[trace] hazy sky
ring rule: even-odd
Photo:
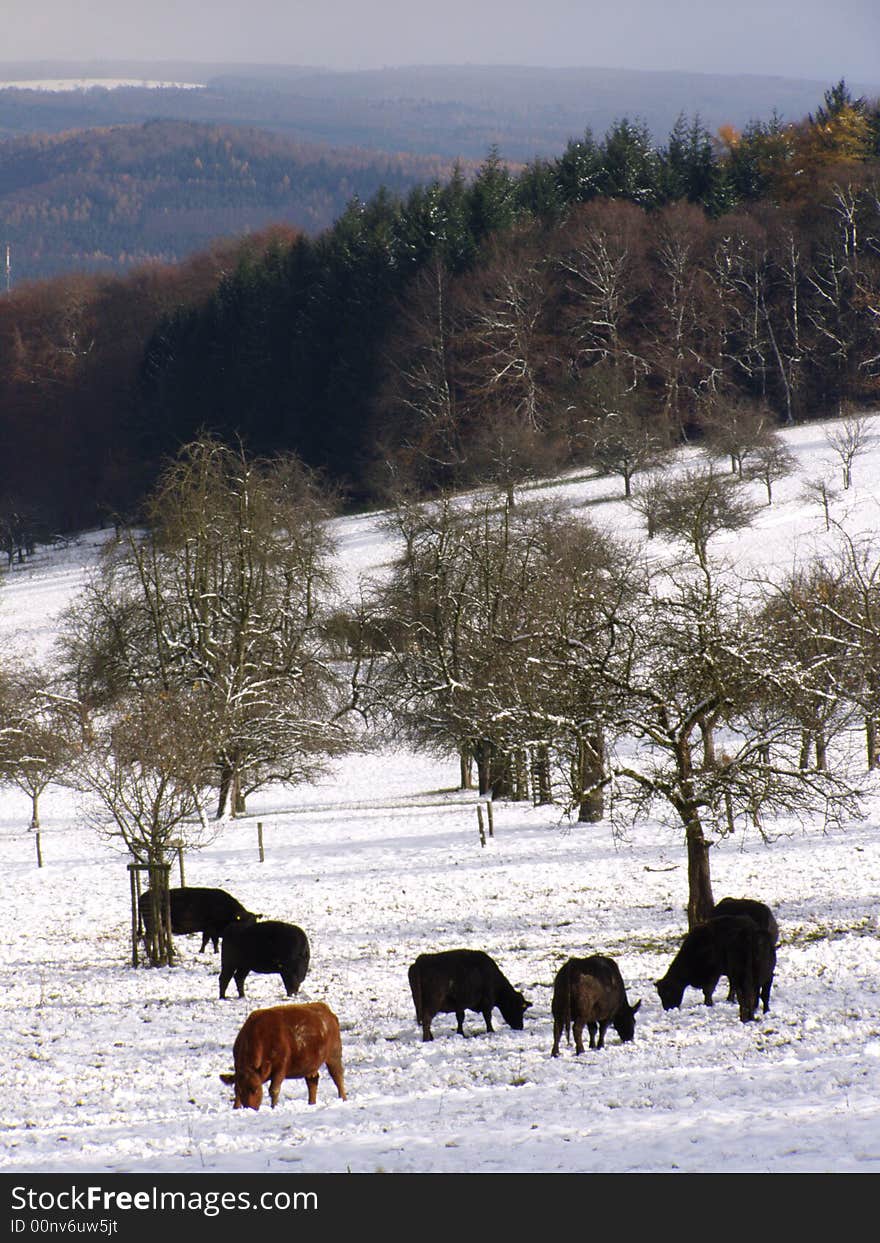
[[[110,58],[264,62],[349,68],[432,63],[513,63],[549,66],[577,65],[768,74],[834,80],[880,82],[880,0],[430,0],[158,0],[0,0],[3,23],[0,60]]]

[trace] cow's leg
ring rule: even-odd
[[[596,1043],[597,1023],[592,1021],[587,1023],[589,1035],[589,1045],[591,1049],[596,1049]]]
[[[577,1056],[584,1052],[583,1037],[583,1022],[576,1019],[573,1023],[573,1028],[575,1043],[575,1052]]]
[[[316,1104],[317,1098],[317,1092],[319,1076],[317,1072],[312,1075],[305,1076],[308,1092],[308,1104]]]
[[[281,977],[288,997],[296,994],[299,986],[294,972],[289,970],[281,970],[279,973]]]
[[[608,1027],[609,1021],[600,1021],[599,1026],[598,1039],[596,1047],[600,1049],[604,1048],[605,1035]]]
[[[736,998],[735,990],[732,983],[729,979],[729,987],[727,999],[728,1002],[734,1002]]]
[[[275,1108],[278,1102],[283,1081],[285,1077],[283,1071],[273,1073],[270,1080],[269,1089],[271,1108]]]
[[[494,1032],[492,1021],[492,1007],[490,1006],[482,1011],[483,1016],[486,1024],[486,1029],[489,1034]]]
[[[562,1024],[554,1019],[553,1038],[553,1044],[551,1052],[551,1057],[558,1057],[559,1053],[559,1045],[562,1032]]]
[[[241,968],[235,971],[234,977],[239,997],[242,998],[245,996],[244,984],[250,970],[245,968]]]
[[[423,1042],[428,1042],[433,1040],[433,1036],[431,1030],[431,1025],[433,1016],[425,1014],[422,1018]]]
[[[746,978],[737,978],[735,982],[736,995],[739,1006],[739,1016],[742,1023],[753,1021],[758,999],[757,992],[747,974]]]
[[[225,999],[227,986],[232,978],[233,972],[230,970],[222,969],[220,974],[219,985],[219,995],[221,999]]]
[[[718,983],[720,977],[720,973],[717,975],[703,987],[705,1005],[711,1007],[713,1004],[713,995]]]
[[[760,992],[762,1003],[763,1013],[765,1014],[769,1012],[770,1004],[770,999],[772,984],[772,979],[762,985]]]
[[[342,1062],[340,1058],[327,1059],[326,1066],[332,1080],[337,1088],[339,1096],[342,1100],[347,1100],[344,1084],[344,1075]]]
[[[457,1028],[458,1034],[464,1035],[463,1025],[466,1011],[457,1009],[455,1012],[457,1023]]]
[[[203,953],[207,945],[209,939],[209,933],[203,929],[202,941],[199,952]]]

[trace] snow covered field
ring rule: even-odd
[[[752,833],[723,841],[712,854],[714,895],[752,896],[771,904],[782,934],[770,1014],[743,1025],[720,987],[712,1010],[690,989],[680,1011],[663,1012],[654,988],[685,934],[686,868],[682,833],[648,822],[616,841],[607,825],[571,826],[552,809],[496,804],[494,840],[480,847],[475,810],[455,788],[457,763],[380,749],[340,760],[321,784],[252,796],[247,816],[223,826],[210,846],[185,858],[188,884],[225,887],[251,909],[303,926],[312,944],[312,964],[297,1000],[325,1000],[340,1017],[349,1100],[341,1102],[325,1073],[311,1109],[301,1080],[285,1083],[277,1110],[236,1111],[218,1073],[231,1069],[232,1040],[251,1009],[285,1001],[278,976],[249,976],[246,999],[217,999],[217,956],[198,953],[198,937],[178,937],[179,966],[132,970],[127,860],[84,827],[74,795],[53,790],[43,799],[42,868],[37,867],[27,799],[13,790],[0,791],[0,848],[4,925],[0,948],[0,1011],[5,1048],[0,1070],[0,1173],[424,1171],[880,1171],[880,789],[867,800],[868,818],[836,833],[777,822],[772,845]],[[456,1036],[454,1015],[436,1017],[433,1044],[422,1044],[407,983],[407,968],[419,952],[462,946],[485,949],[532,1003],[521,1033],[502,1024],[488,1036],[478,1015],[466,1016],[467,1039]],[[634,1042],[623,1046],[611,1030],[605,1050],[550,1059],[552,978],[566,957],[597,952],[617,958],[632,1002],[641,999]],[[836,469],[819,424],[787,434],[800,474],[774,486],[774,501],[750,530],[712,543],[744,564],[787,566],[827,540],[821,508],[801,498],[803,479]],[[93,558],[96,536],[8,573],[0,587],[0,631],[7,654],[18,643],[47,659],[56,617]],[[854,464],[854,484],[833,510],[850,531],[880,529],[880,441]],[[639,530],[616,479],[583,479],[553,488],[586,510],[595,522]],[[391,554],[376,517],[340,520],[340,554],[350,577],[373,571]],[[266,862],[258,861],[256,822],[263,823]]]

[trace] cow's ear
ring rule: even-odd
[[[640,1009],[641,1003],[641,999],[632,1007],[631,1012],[633,1016]]]
[[[533,1003],[524,999],[523,1000],[523,1008],[524,1010],[530,1008],[531,1008]]]

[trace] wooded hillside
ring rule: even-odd
[[[683,117],[661,147],[641,125],[622,119],[598,141],[590,134],[569,143],[563,155],[513,171],[492,151],[471,181],[456,173],[397,196],[384,189],[344,210],[333,226],[313,238],[282,228],[217,248],[183,265],[147,266],[128,279],[77,276],[23,288],[0,301],[0,414],[4,444],[0,488],[14,512],[33,511],[55,530],[88,526],[102,514],[132,510],[166,458],[203,430],[262,454],[290,450],[334,480],[353,502],[371,502],[403,487],[429,491],[491,478],[506,488],[527,476],[588,462],[627,479],[664,447],[742,421],[787,422],[875,401],[880,383],[880,194],[878,179],[880,109],[837,84],[812,115],[793,126],[772,120],[714,135]]]
[[[401,194],[417,183],[451,174],[451,162],[433,158],[320,147],[261,130],[169,120],[68,132],[59,135],[33,134],[0,143],[0,242],[11,245],[13,283],[75,271],[128,271],[145,262],[176,262],[209,245],[217,237],[243,235],[282,221],[314,235],[332,224],[353,197],[370,198],[382,186]]]

